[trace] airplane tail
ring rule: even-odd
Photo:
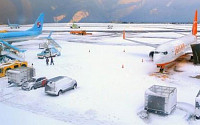
[[[193,23],[192,34],[195,35],[197,34],[197,25],[198,17],[198,13],[196,9],[194,20]]]
[[[36,31],[41,33],[42,31],[44,20],[44,15],[42,12],[40,15],[31,29],[27,30],[30,31]]]

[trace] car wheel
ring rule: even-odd
[[[77,89],[77,84],[74,84],[73,89]]]
[[[31,90],[34,90],[36,88],[33,86],[32,85]]]
[[[62,89],[61,91],[60,89],[57,95],[58,96],[62,93]]]

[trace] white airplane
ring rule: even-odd
[[[167,65],[171,63],[181,56],[182,56],[188,53],[191,49],[191,45],[197,43],[197,17],[198,13],[196,9],[193,25],[192,32],[191,34],[190,34],[177,39],[169,41],[160,45],[155,45],[147,43],[137,41],[129,40],[130,41],[137,43],[142,44],[156,48],[155,49],[155,51],[151,51],[149,54],[149,55],[153,60],[154,63],[160,68],[160,72],[163,72],[166,65]],[[127,38],[126,40],[128,40]]]

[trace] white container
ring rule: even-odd
[[[195,115],[196,119],[200,119],[200,91],[199,91],[196,97],[195,102]]]
[[[156,113],[167,115],[171,114],[171,112],[175,109],[177,102],[177,89],[173,87],[169,87],[163,86],[154,85],[147,90],[146,89],[145,96],[145,110]]]
[[[35,69],[31,67],[19,67],[21,68],[12,69],[7,71],[8,83],[13,84],[15,84],[19,86],[21,85],[25,82],[29,80],[33,77],[35,76]]]

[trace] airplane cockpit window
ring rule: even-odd
[[[158,54],[163,53],[161,54],[167,55],[169,53],[166,51],[164,52],[154,51],[154,54]]]

